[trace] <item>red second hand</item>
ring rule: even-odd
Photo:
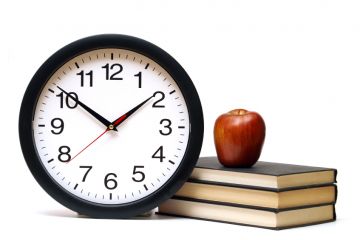
[[[67,162],[67,163],[73,160],[74,159],[85,150],[90,146],[101,137],[107,132],[112,129],[108,128],[104,131],[104,132],[97,137],[85,147],[71,159]]]
[[[115,121],[114,124],[112,124],[102,133],[86,146],[78,153],[72,158],[67,162],[67,163],[73,160],[74,159],[84,151],[95,142],[107,132],[114,129],[117,126],[123,121],[126,119],[126,114],[124,114]]]

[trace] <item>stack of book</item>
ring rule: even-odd
[[[159,206],[158,214],[170,215],[230,223],[274,229],[281,229],[333,221],[336,219],[335,204],[337,196],[336,175],[336,169],[324,168],[265,162],[258,162],[251,168],[226,168],[221,165],[216,157],[200,158],[190,178],[174,196]]]

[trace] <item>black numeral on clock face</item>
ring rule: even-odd
[[[55,96],[60,98],[60,108],[63,108],[64,106],[64,101],[68,108],[72,109],[76,108],[78,103],[77,104],[78,96],[75,92],[71,92],[67,95],[64,98],[64,93],[62,92],[59,94]],[[72,104],[69,100],[69,98],[73,100],[75,99],[75,102],[74,100]]]
[[[104,180],[104,184],[107,189],[112,190],[116,188],[118,184],[116,180],[117,176],[115,173],[109,173],[105,176]]]
[[[163,154],[163,146],[160,146],[152,156],[152,158],[156,159],[160,159],[160,162],[163,162],[163,159],[166,158]]]
[[[123,70],[123,66],[122,65],[117,63],[113,64],[110,67],[109,63],[101,67],[104,68],[106,72],[106,80],[123,80],[123,78],[118,76]]]
[[[143,166],[134,166],[133,171],[133,175],[132,180],[136,182],[142,182],[145,178],[145,173],[140,170],[141,169],[145,167]]]
[[[142,72],[141,71],[133,76],[138,77],[138,88],[141,88],[142,86]]]
[[[58,156],[58,160],[61,162],[69,162],[71,159],[70,151],[71,151],[70,147],[66,146],[62,146],[60,147],[59,148],[59,152],[60,154]]]
[[[158,91],[153,94],[154,98],[159,98],[153,103],[152,107],[155,108],[163,108],[166,106],[164,105],[159,104],[163,99],[164,101],[165,95],[163,92],[159,91]],[[157,97],[160,96],[160,98]]]
[[[64,129],[64,121],[60,118],[55,118],[51,120],[51,126],[55,129],[50,132],[56,135],[58,135],[62,133]]]
[[[92,168],[92,166],[79,166],[79,168],[82,168],[87,169],[82,179],[82,182],[85,182],[88,175]]]
[[[80,83],[81,87],[84,87],[85,83],[85,78],[89,78],[89,86],[92,87],[93,87],[93,72],[92,70],[90,71],[89,72],[84,74],[84,71],[81,71],[75,75],[81,76],[80,77]]]
[[[164,129],[159,130],[160,134],[166,136],[171,134],[172,132],[171,124],[172,124],[171,120],[169,119],[163,119],[160,121],[160,125],[163,125]]]

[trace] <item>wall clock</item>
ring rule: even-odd
[[[76,41],[64,47],[51,56],[37,71],[30,82],[24,95],[20,111],[19,124],[20,142],[25,160],[34,177],[46,192],[61,204],[81,214],[101,218],[127,218],[143,213],[154,208],[174,194],[188,178],[198,158],[201,149],[203,134],[203,118],[201,104],[196,90],[190,78],[178,62],[162,49],[142,39],[123,35],[98,35]]]

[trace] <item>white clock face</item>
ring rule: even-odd
[[[121,49],[100,49],[85,53],[69,61],[55,72],[44,87],[38,99],[34,114],[33,131],[35,146],[44,167],[50,176],[64,189],[82,199],[92,202],[104,204],[121,204],[131,202],[146,197],[164,185],[175,172],[182,160],[188,144],[190,126],[187,106],[183,96],[175,81],[163,68],[149,58],[135,52]],[[146,100],[145,104],[124,116],[127,112]],[[103,121],[98,119],[91,110],[101,116]],[[111,124],[105,124],[104,120]]]

